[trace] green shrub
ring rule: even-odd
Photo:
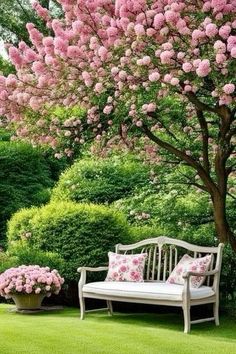
[[[0,252],[0,274],[6,270],[17,265],[17,257],[13,256],[11,256],[7,253],[3,252]]]
[[[11,267],[16,267],[22,265],[32,265],[47,266],[52,269],[57,269],[60,273],[64,273],[64,262],[62,258],[58,254],[51,252],[45,252],[34,248],[30,248],[26,245],[18,245],[17,247],[13,248],[5,253],[3,252],[0,253],[0,273]]]
[[[52,200],[60,200],[81,202],[104,203],[110,203],[116,200],[132,194],[137,189],[150,183],[149,178],[149,168],[138,161],[134,157],[124,156],[126,157],[115,156],[108,159],[84,159],[77,162],[70,168],[65,171],[61,176],[57,186],[54,189],[52,193]]]
[[[71,202],[53,203],[37,209],[33,209],[23,210],[16,213],[9,222],[8,237],[10,248],[19,244],[25,243],[30,247],[37,248],[44,251],[55,252],[59,254],[65,261],[66,265],[64,275],[68,280],[73,280],[77,279],[76,271],[78,267],[84,265],[95,266],[107,263],[107,251],[114,249],[115,244],[121,242],[125,243],[129,241],[129,229],[125,218],[122,214],[107,207],[99,205],[85,204],[78,204]]]
[[[191,191],[187,191],[180,193],[176,190],[172,190],[168,192],[155,192],[154,188],[149,188],[141,190],[131,197],[121,199],[113,203],[113,206],[118,209],[123,211],[131,225],[141,226],[146,225],[162,228],[163,232],[172,233],[181,232],[185,229],[189,228],[192,224],[196,228],[203,223],[212,220],[210,206],[208,201],[208,197],[205,193],[197,196]]]
[[[55,170],[59,169],[58,164],[54,166],[49,157],[46,158],[40,150],[26,144],[13,142],[0,142],[0,245],[4,244],[6,229],[6,224],[11,215],[19,209],[33,205],[37,206],[46,203],[50,197],[50,188],[54,185],[57,174]]]

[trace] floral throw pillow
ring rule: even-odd
[[[206,272],[209,268],[211,261],[211,255],[208,255],[204,257],[198,258],[193,258],[187,254],[185,254],[181,259],[172,272],[168,278],[166,282],[172,284],[184,284],[183,274],[189,271],[198,272]],[[205,281],[205,277],[201,276],[191,276],[190,279],[190,286],[195,288],[199,288],[204,282]]]
[[[111,252],[108,253],[109,259],[109,267],[107,276],[105,281],[116,281],[142,282],[144,281],[143,277],[145,262],[147,255],[146,253],[138,254],[126,255],[118,254]]]

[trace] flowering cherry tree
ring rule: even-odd
[[[213,203],[214,217],[217,235],[220,241],[230,243],[236,250],[236,239],[228,223],[226,206],[227,192],[234,198],[235,188],[229,189],[230,181],[235,178],[236,108],[236,0],[201,0],[195,1],[165,0],[58,0],[64,12],[63,19],[53,19],[48,11],[37,2],[32,5],[40,17],[44,20],[52,35],[45,37],[29,22],[27,26],[32,47],[21,41],[18,47],[9,47],[9,56],[18,74],[0,78],[0,114],[18,126],[17,135],[23,137],[30,136],[31,140],[43,139],[53,146],[57,144],[58,137],[62,133],[76,144],[83,144],[89,132],[89,136],[101,140],[103,136],[115,133],[115,127],[119,126],[120,132],[127,137],[131,135],[144,136],[152,142],[155,153],[166,151],[178,163],[190,166],[194,173],[192,184],[209,193]],[[79,105],[86,110],[85,118],[71,117],[62,123],[47,114],[55,106],[74,107]],[[175,104],[179,105],[182,114],[171,111]],[[30,122],[26,120],[29,110],[33,111]]]

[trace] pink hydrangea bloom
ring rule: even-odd
[[[188,62],[187,62],[183,64],[182,67],[185,73],[186,72],[187,73],[191,71],[192,69],[192,64]]]
[[[211,71],[210,62],[208,59],[205,59],[201,61],[196,71],[196,72],[199,77],[203,77],[207,76],[210,72]]]
[[[229,25],[226,25],[222,26],[219,30],[219,34],[223,39],[227,39],[229,36],[231,32],[231,27]]]
[[[64,283],[64,279],[60,276],[56,269],[51,271],[49,267],[40,267],[36,265],[23,266],[25,265],[15,268],[10,268],[0,275],[0,295],[5,297],[9,297],[9,295],[18,293],[27,294],[35,293],[36,294],[40,293],[47,294],[48,292],[53,293],[59,292],[63,283]]]
[[[223,88],[223,91],[228,95],[232,94],[235,90],[235,85],[231,83],[230,84],[226,84]]]
[[[205,31],[206,31],[206,35],[211,38],[211,37],[215,37],[217,35],[218,31],[218,29],[216,25],[212,23],[211,23],[207,25]]]
[[[149,77],[149,81],[154,82],[159,80],[160,78],[160,74],[158,72],[154,72],[150,74]]]

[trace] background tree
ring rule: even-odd
[[[0,36],[5,42],[12,43],[17,43],[23,40],[29,44],[29,37],[26,28],[26,22],[32,22],[40,28],[45,33],[45,27],[42,21],[32,8],[30,0],[2,0],[0,4]],[[40,0],[39,2],[46,8],[52,10],[54,14],[59,13],[60,9],[56,0]]]
[[[34,115],[31,124],[23,129],[24,120],[29,108],[43,115],[54,105],[74,106],[81,103],[87,110],[87,117],[67,127],[68,137],[73,137],[74,141],[82,144],[88,135],[100,140],[105,136],[113,136],[119,130],[123,139],[133,147],[132,137],[145,136],[155,145],[155,153],[166,154],[166,163],[171,169],[173,164],[189,166],[190,174],[184,176],[189,183],[209,193],[212,201],[216,231],[220,241],[230,243],[236,250],[236,240],[228,221],[226,203],[227,195],[236,198],[229,187],[235,177],[235,135],[236,131],[235,120],[236,23],[235,19],[236,2],[224,0],[199,1],[193,4],[185,1],[163,0],[158,1],[134,0],[100,1],[72,0],[60,0],[64,13],[64,20],[52,19],[48,12],[36,2],[34,7],[54,34],[46,37],[31,24],[26,25],[32,44],[31,48],[21,42],[18,48],[14,47],[9,48],[9,54],[17,72],[16,76],[0,77],[0,85],[1,113],[21,126],[17,134],[23,137],[30,135],[31,129],[39,120],[38,115]],[[53,118],[50,123],[49,134],[58,128]]]

